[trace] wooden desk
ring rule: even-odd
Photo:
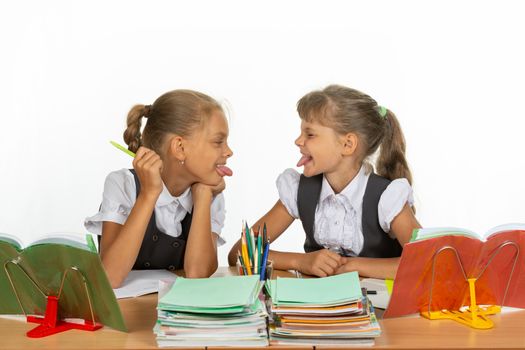
[[[475,330],[449,320],[437,321],[431,321],[415,316],[384,320],[380,320],[382,334],[376,341],[376,348],[401,349],[434,348],[449,349],[479,348],[502,349],[525,349],[525,309],[491,317],[496,326],[490,330]],[[156,348],[155,336],[152,331],[156,318],[157,295],[153,294],[137,298],[123,299],[119,302],[130,333],[123,333],[106,328],[93,332],[87,332],[74,330],[39,339],[32,339],[25,336],[26,332],[36,325],[20,321],[0,318],[0,350],[17,349],[151,349]],[[232,275],[234,271],[227,268],[221,268],[214,276]],[[274,349],[313,349],[310,347],[270,347]],[[278,272],[279,276],[293,276],[288,272]],[[328,349],[331,347],[315,347],[319,349]]]

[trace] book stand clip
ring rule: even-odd
[[[72,329],[84,330],[89,331],[94,331],[102,327],[102,324],[95,322],[91,298],[85,276],[79,271],[77,267],[72,266],[65,270],[63,274],[60,287],[57,296],[50,295],[46,295],[33,279],[27,273],[19,263],[20,258],[8,261],[4,264],[4,268],[21,309],[26,317],[27,322],[37,323],[40,325],[27,332],[27,336],[31,338],[40,338]],[[81,277],[90,310],[91,320],[84,320],[84,324],[80,323],[69,322],[58,319],[58,305],[66,277],[71,270],[76,273]],[[44,317],[28,315],[25,310],[20,299],[18,292],[15,287],[10,274],[7,268],[8,264],[12,264],[18,267],[31,282],[47,301]]]
[[[486,316],[495,314],[501,312],[501,306],[496,305],[484,306],[477,305],[476,300],[476,294],[475,283],[481,276],[493,260],[505,246],[513,246],[515,249],[514,261],[511,272],[509,276],[501,305],[503,305],[510,285],[519,254],[519,246],[514,242],[507,241],[500,245],[491,256],[487,263],[477,277],[473,278],[467,278],[457,250],[453,247],[449,246],[444,246],[435,253],[433,258],[432,273],[432,279],[428,307],[428,311],[420,311],[421,316],[431,320],[442,319],[450,319],[473,328],[480,329],[489,329],[494,326],[493,322]],[[431,311],[432,295],[434,285],[435,271],[437,256],[445,250],[450,250],[455,253],[456,259],[465,279],[469,286],[470,302],[470,306],[465,307],[458,310],[445,310]]]

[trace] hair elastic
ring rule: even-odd
[[[382,118],[386,118],[387,113],[387,109],[386,108],[382,106],[378,106],[379,110],[379,114]]]

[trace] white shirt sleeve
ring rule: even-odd
[[[124,225],[136,201],[136,187],[133,174],[127,169],[123,169],[111,173],[106,177],[104,188],[103,197],[99,212],[92,216],[85,219],[84,225],[88,232],[99,235],[102,234],[102,225],[104,221],[114,222],[121,225]],[[155,205],[156,223],[158,228],[162,231],[174,237],[178,237],[182,231],[180,222],[187,213],[179,203],[174,218],[174,208],[163,206],[159,208]],[[210,209],[211,223],[211,231],[217,234],[217,247],[222,245],[226,242],[221,236],[221,232],[224,225],[225,217],[225,203],[223,194],[221,193],[212,200]],[[173,227],[174,220],[177,227]]]
[[[299,217],[297,201],[297,197],[300,175],[296,170],[289,168],[279,175],[276,181],[280,201],[281,201],[287,210],[290,215],[296,219],[300,218]]]
[[[381,195],[378,205],[378,216],[380,225],[384,231],[390,233],[390,225],[393,220],[401,211],[407,202],[411,207],[414,202],[412,188],[406,178],[399,178],[392,181]],[[393,234],[389,235],[394,238]]]
[[[133,176],[127,169],[122,169],[111,173],[107,176],[105,182],[102,202],[98,213],[85,219],[84,225],[88,232],[100,235],[102,232],[102,222],[107,221],[114,222],[121,225],[125,223],[136,200],[136,188]]]
[[[227,242],[224,239],[221,235],[221,232],[224,225],[226,209],[225,211],[225,204],[224,195],[220,192],[212,201],[210,210],[211,216],[211,231],[217,234],[217,246],[221,246]]]

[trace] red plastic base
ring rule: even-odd
[[[27,322],[38,323],[41,325],[27,332],[27,336],[33,338],[40,338],[72,329],[84,330],[89,331],[94,331],[101,328],[103,325],[96,323],[94,324],[90,321],[85,320],[83,324],[74,323],[58,320],[57,321],[58,303],[58,299],[54,296],[47,296],[47,303],[44,317],[27,316]]]

